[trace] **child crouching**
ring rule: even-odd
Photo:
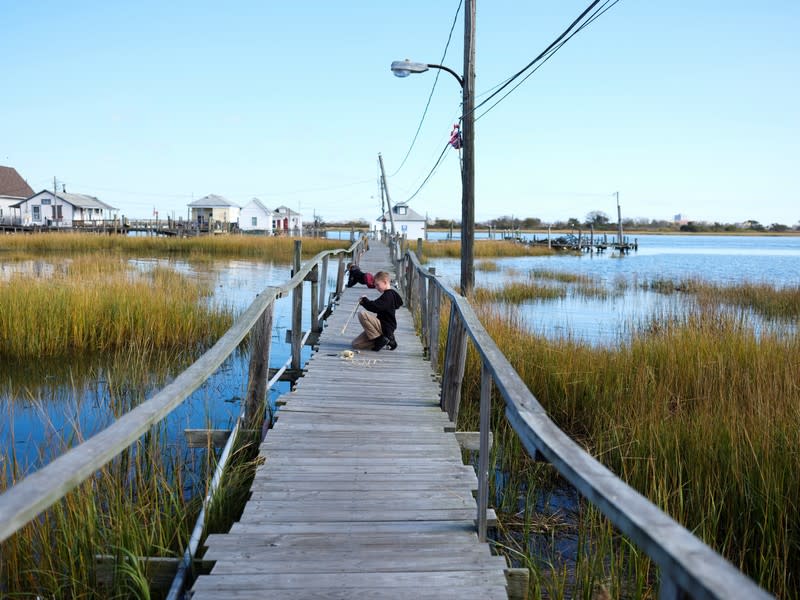
[[[394,335],[397,325],[395,314],[396,309],[402,306],[403,302],[399,294],[391,288],[389,273],[380,270],[374,277],[375,288],[382,293],[376,300],[369,300],[366,296],[362,296],[359,303],[367,310],[359,313],[359,320],[364,330],[352,343],[353,348],[360,349],[371,349],[377,352],[388,344],[390,350],[397,349],[397,343]]]

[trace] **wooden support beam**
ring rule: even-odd
[[[527,600],[530,581],[530,571],[526,568],[507,568],[505,572],[508,596],[509,600]]]
[[[478,451],[480,448],[480,432],[456,432],[455,435],[458,442],[462,449],[472,451]],[[493,433],[489,431],[489,446],[491,449],[493,442]]]

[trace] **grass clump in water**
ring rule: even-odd
[[[514,242],[481,240],[474,243],[474,257],[479,258],[509,257],[522,256],[547,256],[554,255],[556,251],[544,247],[532,246]],[[461,241],[441,241],[439,242],[423,242],[423,255],[426,260],[432,258],[456,258],[461,256]]]

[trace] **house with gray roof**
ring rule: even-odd
[[[0,166],[0,224],[10,224],[12,221],[12,212],[11,205],[31,196],[35,193],[33,190],[13,167]]]
[[[243,231],[254,232],[262,232],[266,234],[271,234],[273,230],[272,226],[273,222],[272,216],[273,212],[269,209],[257,198],[253,198],[241,208],[239,219],[239,229]]]
[[[376,220],[373,228],[377,231],[384,231],[391,234],[391,224],[393,220],[396,234],[404,235],[410,240],[415,240],[420,238],[427,239],[427,223],[426,218],[422,216],[404,204],[397,204],[391,208],[391,214],[387,211]]]
[[[231,225],[238,224],[241,207],[219,195],[214,194],[210,194],[188,204],[190,211],[190,218],[193,223],[197,223],[202,228],[206,227],[230,229]]]
[[[116,219],[118,209],[103,202],[94,196],[62,192],[55,194],[50,190],[43,190],[25,199],[11,205],[11,209],[16,212],[13,216],[14,223],[25,225],[32,225],[66,227],[74,227],[75,221],[88,222],[95,222]]]

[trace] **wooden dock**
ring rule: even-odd
[[[203,561],[216,561],[210,575],[201,575],[193,585],[193,599],[262,597],[294,599],[405,598],[507,598],[504,557],[493,556],[488,543],[480,543],[476,534],[477,506],[472,493],[478,486],[474,468],[463,464],[453,425],[439,408],[440,389],[413,328],[412,317],[405,308],[398,311],[397,350],[363,351],[348,359],[344,354],[361,328],[354,317],[343,334],[342,330],[361,296],[377,297],[377,291],[358,286],[345,290],[338,310],[330,317],[305,374],[294,391],[282,397],[287,403],[279,409],[277,422],[260,446],[264,462],[256,472],[251,495],[241,518],[227,534],[209,535]],[[379,244],[360,259],[364,271],[390,270],[386,248]]]

